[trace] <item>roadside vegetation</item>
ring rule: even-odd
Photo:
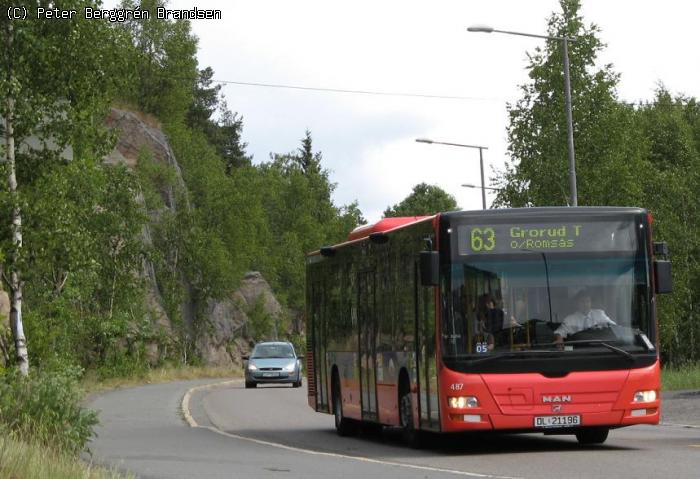
[[[0,477],[18,479],[44,479],[48,478],[57,479],[130,479],[135,476],[129,474],[125,474],[101,467],[89,465],[73,455],[60,452],[54,449],[48,449],[43,445],[36,443],[30,443],[17,439],[14,435],[6,433],[0,429]]]
[[[97,414],[82,407],[83,392],[78,383],[80,370],[73,368],[54,370],[36,370],[27,378],[23,377],[16,371],[5,371],[0,377],[0,477],[21,479],[58,478],[120,478],[125,476],[103,468],[88,466],[79,459],[79,454],[84,451],[87,443],[93,435],[93,428],[97,423]]]
[[[688,365],[672,368],[666,368],[662,369],[661,379],[662,383],[662,390],[668,391],[677,390],[700,390],[700,365]]]

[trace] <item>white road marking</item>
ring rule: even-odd
[[[290,446],[279,443],[261,440],[222,431],[214,427],[204,426],[199,426],[192,416],[189,410],[189,404],[192,394],[197,391],[217,388],[241,382],[241,380],[231,380],[223,382],[194,387],[188,390],[185,394],[182,401],[181,406],[182,413],[185,420],[191,427],[206,429],[223,436],[290,451],[312,455],[344,459],[352,460],[395,467],[400,467],[418,470],[451,474],[469,477],[492,479],[522,479],[514,476],[503,476],[440,468],[367,458],[367,457],[347,455],[343,454],[324,452]]]

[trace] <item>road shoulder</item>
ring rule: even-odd
[[[695,427],[700,428],[700,390],[687,390],[683,391],[663,391],[661,395],[662,400],[661,405],[661,425],[680,425],[686,427]]]

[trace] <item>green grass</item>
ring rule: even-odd
[[[131,474],[125,475],[109,469],[88,465],[76,457],[50,450],[42,445],[20,441],[0,430],[0,477],[11,479],[43,479],[47,478],[58,479],[119,479],[134,478]]]
[[[82,380],[81,385],[87,393],[93,394],[115,389],[140,385],[161,383],[173,381],[213,378],[243,378],[243,370],[240,368],[177,366],[178,367],[166,367],[149,370],[142,374],[136,374],[132,376],[101,379],[93,372],[88,372]]]
[[[686,366],[673,368],[663,368],[661,374],[662,390],[677,390],[700,389],[700,365],[690,365]]]

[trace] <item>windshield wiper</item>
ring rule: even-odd
[[[596,345],[600,345],[627,358],[627,359],[634,360],[634,356],[630,353],[603,340],[589,339],[591,340],[579,340],[565,341],[564,344],[566,345],[587,344]]]
[[[512,358],[523,358],[541,355],[554,355],[559,356],[562,354],[561,351],[555,350],[539,350],[517,351],[500,353],[482,357],[470,361],[473,364],[479,364],[499,359]]]

